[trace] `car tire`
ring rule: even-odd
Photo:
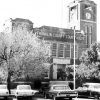
[[[54,100],[56,100],[56,97],[54,96],[51,98]]]
[[[61,97],[57,97],[54,99],[59,100],[65,100]]]
[[[6,98],[5,96],[4,100],[8,100],[7,96]]]
[[[99,99],[99,96],[97,95],[93,96],[96,98],[94,99]]]
[[[49,95],[50,94],[45,94],[45,99],[51,99]]]
[[[70,97],[69,100],[72,100],[72,97]]]

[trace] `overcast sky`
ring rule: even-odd
[[[0,25],[2,25],[5,21],[6,20],[10,18],[23,18],[31,20],[34,24],[34,27],[42,26],[43,25],[54,26],[63,28],[67,28],[67,13],[68,15],[67,8],[67,4],[72,1],[74,0],[0,0]],[[100,27],[100,12],[99,14],[100,6],[100,0],[94,0],[94,1],[97,5],[97,13],[98,11],[97,18],[97,26]],[[100,36],[99,27],[97,30],[97,40],[100,41]]]

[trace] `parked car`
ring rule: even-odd
[[[68,87],[68,83],[67,85],[66,82],[61,81],[57,82],[53,81],[55,82],[51,81],[49,85],[49,87],[45,92],[45,97],[48,98],[52,98],[53,100],[57,99],[66,98],[73,99],[71,98],[77,97],[77,92],[73,90],[71,90],[69,86]]]
[[[3,99],[7,99],[9,95],[9,92],[7,88],[7,85],[4,84],[0,84],[0,99],[3,98]]]
[[[78,93],[78,97],[82,97],[95,98],[99,98],[100,96],[100,83],[87,83],[83,84],[83,86],[76,89],[76,90]]]
[[[36,92],[37,94],[38,90],[32,90],[30,85],[18,85],[16,90],[14,92],[15,97],[19,98],[20,97],[25,97],[34,96]]]

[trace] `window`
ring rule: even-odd
[[[58,57],[64,57],[64,44],[59,44],[58,47]]]
[[[89,26],[89,33],[92,33],[92,26]]]
[[[88,26],[86,24],[85,28],[86,38],[86,43],[88,46],[89,38],[89,33],[93,30]]]
[[[89,36],[90,34],[89,39],[89,45],[93,44],[92,43],[92,26],[89,26]]]
[[[49,79],[49,71],[45,71],[44,74],[44,79]]]
[[[57,54],[56,56],[57,52],[57,43],[53,43],[52,46],[52,56],[55,56],[56,58]]]
[[[65,58],[68,57],[70,58],[70,44],[66,44],[65,47],[65,55],[64,53]]]
[[[92,41],[92,33],[93,27],[91,26],[85,26],[86,39],[86,42],[87,46],[91,45]]]
[[[88,26],[85,26],[85,33],[88,33]]]
[[[93,10],[93,21],[96,21],[96,17],[97,15],[96,11],[97,11],[96,7],[94,5]]]
[[[85,33],[92,33],[92,26],[85,26]]]

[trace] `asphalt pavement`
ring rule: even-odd
[[[73,98],[73,100],[97,100],[97,99],[85,98]]]
[[[74,98],[71,100],[98,100],[96,99],[91,98],[93,99],[90,98]],[[33,97],[33,99],[31,100],[54,100],[52,99],[47,99],[39,97]],[[14,100],[18,100],[15,98],[11,99]],[[19,99],[22,100],[29,100],[27,99]],[[67,98],[65,99],[63,100],[70,100]]]
[[[84,98],[74,98],[71,100],[96,100],[98,99],[94,99]],[[34,100],[53,100],[51,99],[39,98],[34,98]],[[63,100],[67,100],[69,99],[65,99]]]

